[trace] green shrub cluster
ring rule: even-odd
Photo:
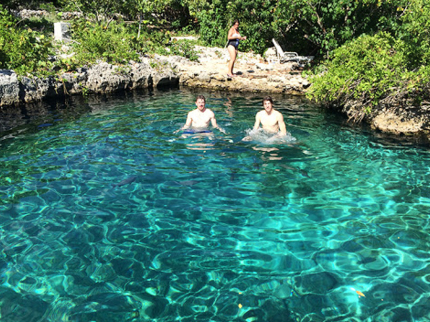
[[[108,24],[92,22],[87,20],[80,19],[73,22],[73,47],[76,54],[75,59],[75,63],[86,64],[90,64],[99,60],[103,60],[110,63],[119,64],[127,63],[131,60],[137,61],[140,55],[156,53],[163,54],[172,54],[182,56],[196,61],[197,56],[192,44],[187,41],[183,41],[170,43],[171,36],[170,32],[162,29],[158,30],[154,28],[150,29],[144,28],[138,38],[138,24],[127,24],[123,22],[113,21]],[[170,51],[164,49],[170,46]]]
[[[136,36],[130,33],[127,27],[122,23],[112,22],[108,25],[104,24],[100,24],[82,19],[79,19],[73,22],[73,46],[76,53],[76,59],[80,62],[93,63],[98,60],[104,60],[110,63],[117,63],[121,64],[126,63],[130,60],[137,60],[139,56],[135,49]]]
[[[68,44],[73,55],[57,55],[58,59],[54,62],[50,61],[49,56],[55,56],[55,47],[52,41],[52,28],[48,29],[49,37],[28,27],[28,25],[41,27],[36,20],[19,22],[0,6],[0,68],[13,70],[20,75],[31,74],[35,75],[44,74],[53,74],[74,70],[78,67],[89,65],[101,60],[114,64],[126,64],[131,60],[138,61],[140,55],[156,53],[163,54],[171,54],[183,56],[193,60],[197,60],[197,55],[191,43],[183,41],[170,44],[171,32],[163,29],[143,27],[139,35],[138,30],[138,24],[112,20],[88,20],[83,18],[72,21],[72,42]],[[166,46],[170,46],[170,52],[166,50]]]
[[[197,53],[194,48],[195,42],[186,40],[181,40],[179,41],[174,41],[170,46],[170,52],[165,54],[167,54],[176,55],[184,57],[190,60],[191,61],[197,61],[198,57]]]
[[[41,33],[35,31],[29,28],[23,28],[21,29],[16,27],[18,21],[9,14],[7,10],[0,5],[0,68],[5,69],[11,69],[20,74],[32,73],[36,72],[47,73],[51,66],[48,58],[54,51],[50,38]]]
[[[382,100],[409,95],[415,96],[418,103],[423,92],[430,82],[430,27],[430,4],[421,0],[414,0],[405,12],[400,25],[397,26],[392,34],[385,32],[380,32],[374,35],[364,35],[347,43],[333,51],[333,59],[327,61],[316,70],[309,74],[312,85],[307,95],[318,102],[333,106],[344,106],[348,102],[359,102],[360,110],[354,111],[351,116],[359,120],[363,118],[365,113],[372,113]],[[399,7],[399,12],[405,8]]]
[[[403,53],[397,49],[402,46],[392,36],[383,32],[373,36],[364,35],[335,50],[333,53],[334,58],[323,65],[326,70],[321,73],[321,65],[315,74],[311,75],[310,79],[313,85],[308,93],[309,96],[319,102],[333,104],[341,105],[350,99],[362,99],[366,106],[376,105],[381,98],[391,90],[396,90],[409,76],[404,61]]]

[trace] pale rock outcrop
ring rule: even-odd
[[[119,66],[113,65],[106,62],[100,62],[88,68],[80,68],[73,72],[68,72],[58,76],[50,76],[46,78],[30,77],[19,77],[12,71],[4,71],[0,73],[0,106],[15,105],[22,103],[34,102],[45,98],[57,96],[98,93],[103,94],[119,91],[150,87],[179,86],[199,87],[244,92],[286,93],[296,95],[303,95],[310,84],[297,72],[293,72],[296,67],[294,63],[280,64],[265,62],[260,55],[254,55],[250,53],[240,53],[235,66],[237,77],[229,78],[226,74],[227,70],[226,49],[218,48],[209,48],[197,46],[199,61],[194,63],[183,57],[154,55],[153,57],[142,56],[139,63],[132,61],[125,65]]]
[[[378,115],[373,119],[371,124],[374,129],[380,130],[384,132],[398,134],[402,133],[415,134],[419,133],[422,129],[424,122],[421,118],[414,118],[406,119],[402,117],[391,112],[386,112]]]
[[[128,66],[123,69],[118,66],[115,66],[105,62],[103,62],[89,68],[87,75],[87,79],[86,86],[90,93],[108,93],[127,89],[130,87],[131,79],[128,75]]]
[[[20,101],[20,83],[17,76],[13,71],[7,70],[0,70],[0,106],[17,105]]]

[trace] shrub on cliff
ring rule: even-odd
[[[394,108],[398,105],[398,98],[412,97],[415,105],[419,106],[430,80],[430,40],[430,4],[421,0],[413,0],[401,20],[393,35],[386,32],[380,32],[373,36],[366,35],[349,42],[333,51],[333,59],[328,61],[310,76],[310,80],[313,84],[308,93],[309,97],[328,106],[346,107],[346,113],[352,118],[358,121],[379,108],[381,100]]]
[[[113,21],[110,23],[97,23],[83,19],[78,19],[73,22],[72,28],[74,41],[73,46],[76,53],[76,57],[81,63],[86,64],[93,63],[97,60],[104,60],[110,63],[126,63],[130,60],[138,60],[139,56],[133,45],[135,42],[135,36],[130,32],[125,24]]]
[[[396,27],[403,12],[402,10],[398,10],[399,6],[409,2],[409,0],[363,0],[359,1],[353,0],[329,0],[325,1],[315,0],[277,0],[273,13],[273,28],[279,32],[281,40],[285,41],[286,45],[312,48],[313,52],[324,54],[325,58],[330,58],[332,51],[345,43],[354,39],[363,34],[374,34],[381,30],[389,31]]]
[[[29,28],[20,29],[16,27],[18,21],[14,18],[0,4],[0,69],[13,69],[17,74],[21,74],[47,72],[50,66],[48,58],[53,52],[53,47],[51,43],[51,39]]]
[[[189,43],[185,41],[170,43],[170,32],[163,30],[149,30],[145,28],[138,37],[138,28],[137,24],[127,24],[117,21],[106,22],[98,23],[83,19],[80,19],[73,22],[73,38],[75,41],[72,45],[76,54],[75,57],[75,65],[79,63],[82,65],[94,63],[98,60],[103,60],[111,63],[120,64],[127,63],[131,60],[138,61],[140,56],[149,53],[158,53],[164,55],[172,54],[186,57],[192,60],[196,60],[197,56],[195,50]],[[164,49],[170,46],[170,52]]]
[[[343,106],[350,100],[360,100],[363,109],[354,113],[353,117],[361,118],[365,115],[361,113],[369,112],[371,107],[376,105],[380,99],[401,87],[407,82],[409,76],[404,62],[403,53],[397,49],[402,46],[393,37],[386,33],[381,33],[374,36],[363,36],[340,47],[333,52],[334,59],[323,64],[325,71],[321,73],[318,72],[310,77],[312,85],[307,95],[321,104]]]
[[[429,65],[430,61],[430,2],[426,0],[413,0],[405,10],[406,14],[402,18],[402,23],[399,27],[396,34],[398,38],[402,40],[405,44],[404,51],[411,69],[420,68],[425,65]]]

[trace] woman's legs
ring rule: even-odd
[[[236,59],[237,53],[237,51],[234,46],[230,45],[227,48],[229,52],[230,56],[230,60],[228,64],[228,75],[229,75],[233,76],[233,72],[234,64]]]

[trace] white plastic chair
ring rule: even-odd
[[[272,41],[275,46],[277,54],[278,60],[281,63],[289,61],[295,61],[299,63],[302,62],[309,62],[313,60],[314,56],[300,56],[295,52],[284,52],[280,45],[279,44],[275,39],[272,39]]]

